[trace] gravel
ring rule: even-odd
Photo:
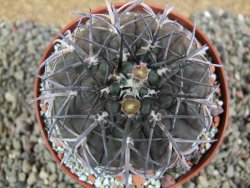
[[[21,20],[16,22],[0,21],[0,98],[0,183],[0,187],[16,187],[20,188],[31,187],[56,187],[63,182],[62,187],[80,187],[66,175],[62,171],[55,163],[45,146],[40,134],[34,113],[34,107],[28,103],[33,97],[33,74],[41,56],[48,44],[52,39],[52,29],[58,29],[54,26],[43,26],[35,24],[27,20]]]
[[[25,173],[29,173],[32,167],[29,161],[27,160],[23,160],[22,167],[22,171]]]
[[[33,73],[42,54],[53,36],[50,30],[59,28],[56,26],[43,26],[35,24],[27,20],[12,22],[0,21],[0,107],[0,187],[80,187],[68,175],[64,174],[58,165],[56,165],[45,146],[40,134],[35,118],[33,106],[27,103],[33,98]],[[212,40],[219,52],[225,68],[227,72],[231,94],[231,102],[230,106],[231,120],[222,146],[219,152],[208,166],[197,176],[187,183],[182,186],[183,188],[202,187],[220,187],[224,188],[233,187],[249,187],[250,167],[250,110],[249,112],[250,101],[250,19],[239,15],[233,15],[222,11],[218,12],[206,12],[196,15],[198,22],[197,24],[207,35]]]
[[[37,177],[37,173],[35,172],[31,172],[33,173],[30,173],[27,180],[27,184],[29,185],[33,185],[36,181]]]
[[[212,41],[215,45],[219,53],[227,74],[231,96],[230,97],[230,123],[223,143],[219,151],[212,161],[198,176],[193,178],[191,181],[195,183],[197,188],[209,187],[236,188],[240,187],[245,188],[250,186],[249,180],[250,174],[249,158],[250,156],[250,115],[249,111],[250,101],[250,23],[250,17],[244,17],[241,15],[233,15],[222,11],[216,12],[206,12],[196,15],[198,21],[197,25],[201,28]],[[188,188],[194,187],[189,183],[186,183],[181,187]]]

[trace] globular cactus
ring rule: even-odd
[[[40,66],[44,71],[40,77],[42,82],[41,96],[36,99],[45,101],[47,108],[44,118],[48,127],[48,134],[61,141],[68,149],[64,156],[62,163],[73,155],[77,155],[85,165],[98,175],[124,176],[127,187],[129,174],[154,178],[160,178],[173,169],[181,169],[190,168],[186,161],[195,157],[201,143],[213,142],[215,140],[202,140],[200,136],[204,130],[209,130],[212,120],[211,109],[217,107],[214,95],[216,87],[208,81],[211,75],[210,66],[215,66],[204,57],[208,46],[201,46],[195,37],[195,26],[192,33],[177,22],[167,18],[171,8],[166,7],[162,14],[157,14],[147,5],[139,1],[132,1],[117,9],[106,1],[108,13],[102,14],[80,13],[79,23],[73,31],[67,31],[64,35],[57,33],[62,38],[54,41],[54,51]],[[88,18],[87,23],[82,23],[82,18]],[[140,11],[133,10],[140,6]]]

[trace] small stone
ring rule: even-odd
[[[0,122],[0,135],[4,133],[4,127],[2,122]]]
[[[242,91],[237,91],[236,94],[237,98],[241,100],[244,99],[244,95]]]
[[[233,166],[229,165],[231,166],[228,166],[227,171],[227,175],[229,178],[233,177],[234,173],[234,169]]]
[[[93,182],[94,183],[96,179],[95,176],[91,175],[88,176],[88,181]]]
[[[226,181],[222,184],[221,188],[229,188],[230,186],[229,182],[227,181]]]
[[[16,183],[17,177],[16,171],[12,170],[8,175],[8,177],[7,177],[9,181],[10,182],[14,183],[15,181]]]
[[[9,102],[13,103],[14,105],[16,102],[16,97],[15,93],[11,92],[6,92],[5,95],[5,99]]]
[[[49,175],[44,169],[42,169],[39,174],[39,177],[44,180],[45,179],[47,179]]]
[[[105,178],[103,182],[103,185],[109,185],[109,179],[107,178]]]
[[[84,175],[82,175],[78,178],[82,181],[86,181],[87,180],[87,176],[83,174]]]
[[[54,173],[56,172],[56,164],[53,162],[49,162],[48,165],[47,165],[51,172]]]
[[[250,158],[249,158],[246,163],[247,166],[250,166]]]
[[[204,187],[208,187],[209,184],[206,177],[204,176],[199,176],[197,180],[197,183]]]
[[[17,73],[16,71],[14,75],[16,79],[17,80],[23,80],[24,78],[24,72],[22,71],[17,71]]]
[[[16,118],[15,122],[16,126],[15,131],[17,134],[22,133],[27,133],[25,132],[30,131],[31,128],[27,123],[24,118],[25,117],[20,117]]]
[[[25,142],[21,143],[23,144],[23,149],[28,152],[32,151],[34,147],[35,143],[30,141]]]
[[[0,170],[0,182],[4,180],[5,180],[5,174],[4,170]]]
[[[38,171],[36,164],[32,165],[32,171],[37,173]]]
[[[51,160],[51,155],[48,150],[45,150],[44,153],[44,159],[48,161],[49,160]],[[42,145],[40,146],[44,148],[44,145],[43,144],[39,144]]]
[[[27,181],[28,185],[33,185],[37,180],[37,173],[35,172],[31,172],[28,177]]]
[[[191,182],[188,182],[184,184],[184,187],[187,188],[195,188],[197,186],[195,184]]]
[[[9,144],[6,144],[5,146],[5,150],[8,151],[10,151],[10,147],[11,148]]]
[[[13,144],[14,149],[19,150],[21,149],[21,142],[15,138],[13,140],[12,146]]]
[[[18,174],[18,177],[19,181],[24,182],[26,179],[26,174],[22,172]]]
[[[204,11],[204,16],[210,18],[211,17],[211,13],[208,11]]]
[[[102,184],[99,178],[95,181],[95,186],[97,187],[101,187],[102,185]]]
[[[160,188],[161,184],[160,185],[160,180],[159,180],[155,182],[155,186],[156,188]]]
[[[244,16],[242,14],[238,14],[238,17],[239,21],[242,21],[240,22],[244,21]]]
[[[52,183],[57,179],[57,174],[51,174],[53,175],[49,176],[49,182]]]
[[[30,172],[32,167],[28,160],[24,160],[22,166],[22,170],[23,172],[28,173]]]
[[[213,176],[218,176],[219,174],[218,170],[214,170],[212,173]]]
[[[49,183],[48,179],[44,179],[43,183],[46,185],[50,184]]]
[[[239,166],[241,166],[244,170],[246,166],[246,164],[243,160],[239,160],[238,162]]]
[[[60,182],[58,185],[59,188],[63,188],[67,186],[66,185],[64,182]]]
[[[212,188],[217,187],[218,183],[216,179],[215,178],[211,178],[210,180],[209,178],[209,184]]]

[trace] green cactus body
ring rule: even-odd
[[[48,105],[48,109],[44,117],[47,121],[49,135],[53,135],[56,139],[61,141],[68,149],[64,156],[63,162],[73,155],[77,155],[85,164],[89,168],[99,175],[123,175],[127,186],[129,173],[146,177],[159,178],[172,169],[189,169],[187,161],[196,155],[199,144],[214,141],[212,140],[201,140],[200,136],[203,131],[210,128],[212,120],[211,108],[216,108],[214,94],[215,87],[208,82],[211,75],[209,68],[212,64],[205,57],[206,46],[201,46],[194,36],[195,32],[191,33],[178,23],[168,19],[169,7],[161,14],[156,14],[145,4],[138,1],[130,2],[120,9],[116,9],[107,2],[108,14],[82,14],[81,18],[86,17],[90,18],[85,24],[80,21],[74,31],[69,31],[64,35],[60,35],[61,39],[55,42],[55,51],[40,67],[45,69],[42,78],[43,91],[40,98],[44,98]],[[142,6],[144,11],[132,11],[135,6]]]

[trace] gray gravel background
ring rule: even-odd
[[[59,27],[53,26],[43,26],[37,25],[27,20],[14,22],[0,21],[0,187],[16,187],[20,188],[31,187],[80,187],[66,175],[62,171],[55,163],[46,148],[41,138],[35,118],[33,106],[26,103],[33,98],[33,73],[41,56],[48,44],[51,40],[53,35],[50,31]],[[244,17],[240,15],[233,15],[222,12],[206,12],[196,15],[198,20],[198,25],[207,35],[212,40],[219,52],[226,69],[231,93],[231,102],[230,106],[231,120],[224,142],[219,152],[213,160],[211,164],[196,177],[181,187],[187,188],[198,187],[202,188],[206,187],[217,188],[215,187],[229,188],[248,187],[250,176],[250,113],[249,111],[250,100],[250,18]]]

